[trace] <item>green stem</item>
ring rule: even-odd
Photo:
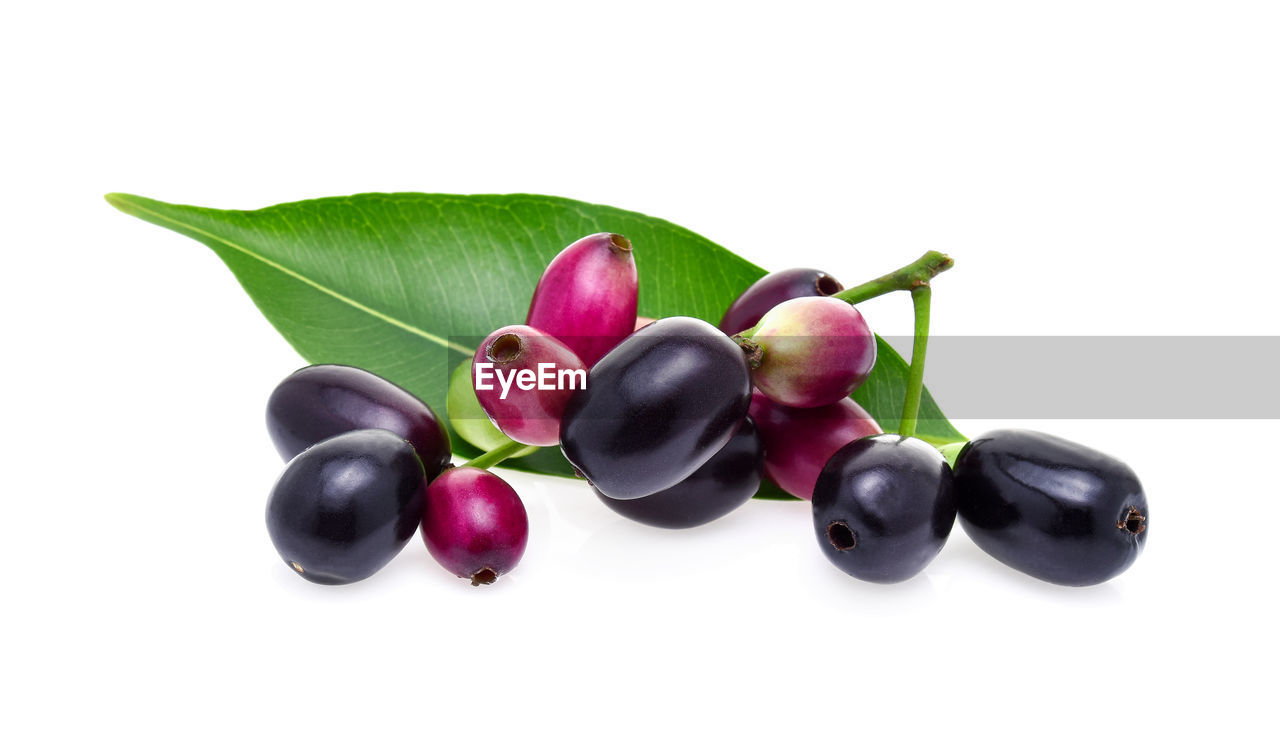
[[[912,436],[916,430],[918,413],[922,397],[925,360],[928,341],[931,297],[931,287],[925,282],[911,289],[914,313],[914,327],[912,356],[906,386],[901,422],[899,428],[899,434],[903,436]]]
[[[893,272],[870,281],[836,293],[831,297],[855,304],[895,291],[912,291],[928,284],[932,278],[953,266],[954,260],[945,254],[935,251],[929,251],[915,261]]]
[[[530,446],[512,440],[469,461],[463,465],[467,467],[472,467],[482,469],[487,469]]]

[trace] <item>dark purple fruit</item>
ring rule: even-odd
[[[526,324],[561,340],[578,355],[587,366],[592,365],[634,330],[636,320],[638,296],[638,276],[630,240],[618,234],[597,233],[571,243],[553,259],[542,275],[532,297]]]
[[[779,303],[792,299],[811,296],[830,296],[843,290],[843,286],[832,276],[820,270],[805,268],[792,268],[768,274],[758,280],[749,287],[730,305],[720,324],[720,329],[727,334],[734,335],[754,327],[763,315]]]
[[[777,305],[763,316],[749,340],[761,349],[759,366],[752,371],[754,386],[775,402],[794,407],[805,408],[833,404],[846,397],[865,381],[875,363],[877,341],[862,316],[854,307],[839,299],[807,297],[790,300]]]
[[[372,373],[355,367],[339,365],[313,365],[298,370],[281,382],[269,398],[267,410],[268,431],[279,453],[287,461],[315,443],[355,429],[386,429],[407,440],[419,454],[428,479],[433,479],[451,460],[451,449],[448,434],[431,409],[408,391]]]
[[[403,548],[422,519],[424,472],[412,445],[390,431],[375,429],[353,431],[318,442],[291,460],[269,495],[266,513],[268,532],[276,549],[286,563],[305,579],[322,584],[346,584],[364,579],[381,569]]]
[[[666,489],[688,477],[723,448],[746,415],[750,399],[750,373],[743,351],[727,336],[706,322],[688,317],[664,318],[635,332],[589,370],[586,388],[573,393],[562,419],[560,439],[562,450],[569,462],[604,495],[619,500],[644,497]]]
[[[844,572],[863,580],[881,583],[899,582],[918,574],[939,553],[955,523],[956,512],[952,473],[941,453],[922,440],[887,434],[861,438],[838,450],[827,463],[819,477],[813,495],[813,521],[819,545],[829,560]]]
[[[422,535],[428,550],[435,560],[456,576],[470,579],[473,585],[489,584],[518,565],[527,544],[528,520],[524,506],[515,490],[498,476],[486,470],[470,467],[455,467],[447,470],[428,486],[422,522]]]
[[[1104,582],[1127,569],[1143,550],[1149,529],[1148,505],[1141,484],[1131,468],[1117,459],[1087,447],[1048,434],[1012,429],[991,432],[971,441],[959,454],[955,467],[958,512],[964,530],[979,547],[1003,563],[1039,579],[1067,586],[1086,586]]]
[[[607,497],[597,489],[596,494],[606,505],[623,516],[642,523],[667,528],[688,528],[707,523],[723,516],[742,505],[758,491],[762,477],[762,448],[760,438],[752,419],[746,418],[725,446],[690,476],[669,488],[645,497],[627,500],[618,500]]]
[[[788,493],[803,499],[811,499],[817,479],[828,459],[839,449],[859,438],[882,433],[882,429],[871,415],[849,397],[829,405],[812,408],[794,408],[775,403],[758,391],[753,391],[750,415],[758,426],[765,452],[764,467],[768,477]]]
[[[561,341],[530,326],[516,325],[502,328],[492,333],[481,342],[475,353],[472,379],[476,397],[487,416],[499,430],[512,439],[528,445],[551,446],[558,444],[560,422],[565,406],[574,389],[586,383],[586,368],[580,358]]]

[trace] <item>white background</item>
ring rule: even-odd
[[[1280,334],[1274,314],[1280,129],[1276,92],[1278,18],[1273,5],[1219,2],[632,4],[126,3],[9,4],[1,13],[4,387],[0,748],[6,751],[779,750],[803,751],[1244,748],[1272,747],[1276,648],[1274,422],[1031,422],[1123,457],[1143,476],[1153,511],[1148,551],[1127,574],[1094,589],[1054,588],[999,566],[957,532],[926,574],[896,588],[862,584],[830,568],[816,547],[804,504],[758,501],[699,531],[654,531],[614,516],[576,483],[503,472],[527,502],[533,535],[521,567],[491,588],[475,589],[439,570],[416,538],[388,568],[360,585],[325,589],[296,578],[274,553],[263,526],[264,499],[281,466],[263,430],[263,403],[277,381],[301,364],[207,248],[114,211],[100,196],[118,190],[184,203],[235,208],[362,191],[539,192],[610,204],[674,220],[769,268],[812,264],[849,282],[883,273],[933,247],[958,259],[934,290],[937,334]],[[910,306],[896,297],[863,308],[874,328],[907,333]],[[1229,370],[1188,353],[1188,370]],[[962,421],[971,436],[1002,422]]]

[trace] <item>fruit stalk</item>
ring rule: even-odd
[[[913,436],[916,430],[918,413],[922,396],[925,359],[928,344],[931,297],[931,286],[926,282],[911,289],[914,314],[914,326],[912,356],[905,391],[902,415],[899,432],[902,436]]]
[[[875,279],[834,294],[831,297],[855,304],[895,291],[911,291],[923,286],[927,286],[932,278],[954,266],[954,260],[947,255],[936,251],[928,251],[917,260],[895,271]]]
[[[467,462],[462,466],[481,469],[487,469],[531,446],[512,440]]]

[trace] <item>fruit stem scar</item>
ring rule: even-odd
[[[486,566],[473,573],[471,579],[471,584],[475,586],[491,584],[497,579],[498,575],[494,569]]]
[[[828,525],[826,531],[828,540],[837,550],[846,551],[853,549],[857,544],[857,538],[854,533],[844,521],[835,521]]]
[[[1136,507],[1130,506],[1124,518],[1117,522],[1117,528],[1125,530],[1135,536],[1142,533],[1146,527],[1146,517],[1141,514]]]
[[[295,561],[289,561],[289,565],[300,574],[305,573],[304,568],[299,564]]]
[[[734,335],[733,340],[739,345],[746,357],[750,368],[754,369],[759,368],[762,362],[764,351],[760,345],[748,337],[741,335]]]
[[[818,277],[815,283],[815,289],[817,294],[823,296],[832,296],[843,290],[843,286],[838,280],[831,276],[824,273]]]
[[[610,234],[610,247],[613,251],[624,254],[628,254],[632,252],[633,248],[629,239],[622,235],[618,234]]]
[[[488,347],[486,355],[493,361],[497,363],[507,363],[517,358],[523,350],[523,342],[519,335],[511,332],[497,337]]]

